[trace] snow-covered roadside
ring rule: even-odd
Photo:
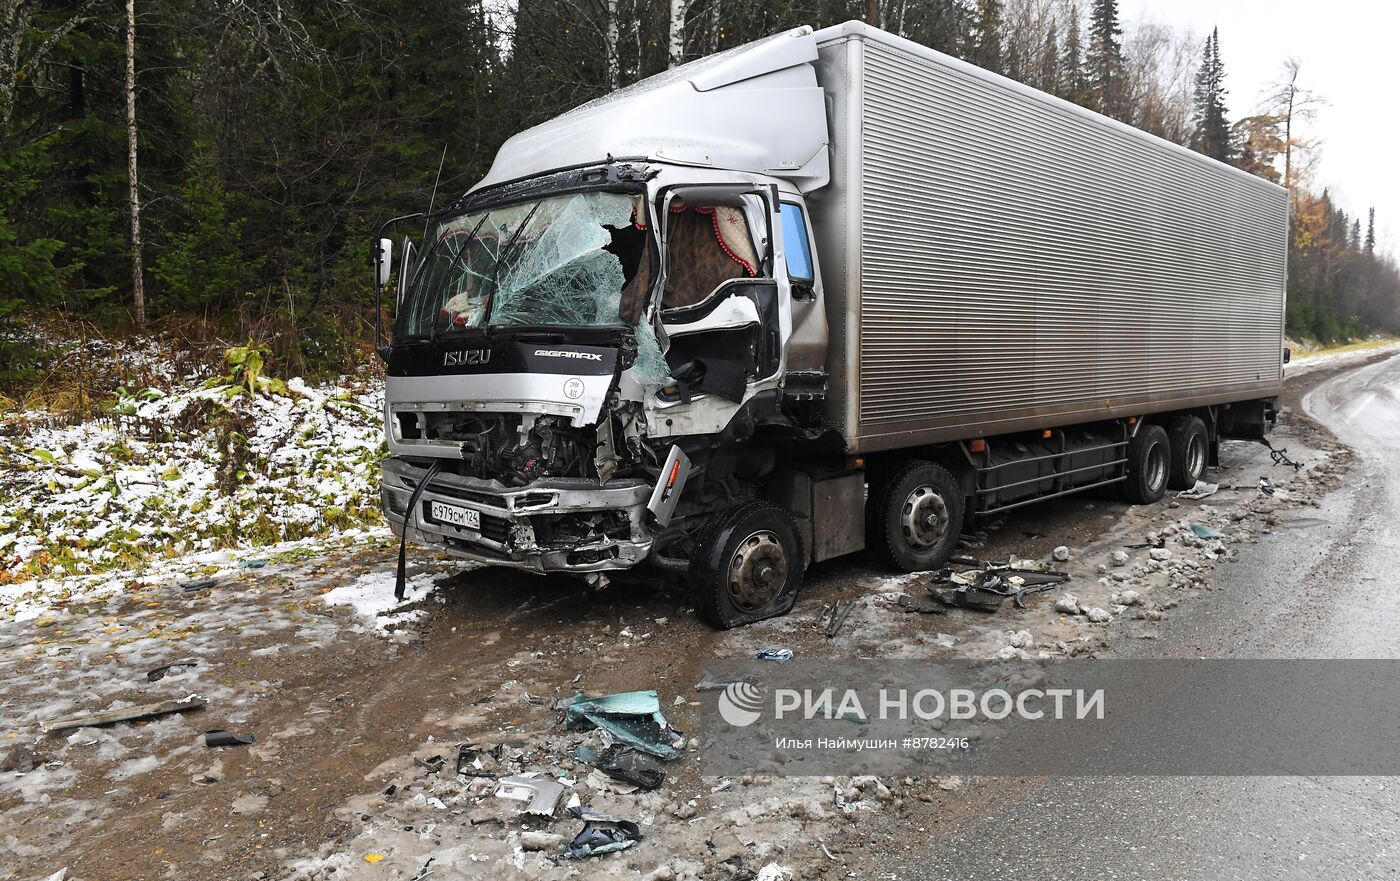
[[[1357,363],[1381,354],[1400,351],[1400,341],[1390,341],[1353,349],[1345,349],[1337,351],[1324,351],[1316,353],[1295,356],[1284,369],[1287,376],[1300,375],[1319,368],[1340,366]]]
[[[348,530],[379,526],[377,465],[382,450],[382,391],[365,385],[311,387],[295,379],[287,383],[288,395],[230,396],[220,389],[183,388],[166,394],[153,390],[119,400],[111,416],[66,427],[34,427],[39,414],[21,412],[5,419],[0,430],[0,598],[31,592],[38,583],[68,576],[141,568],[150,560],[231,548],[250,548],[309,537],[332,537]]]

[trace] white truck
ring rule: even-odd
[[[1282,385],[1287,203],[1283,188],[1071,104],[858,22],[818,31],[803,27],[666,71],[508,139],[482,182],[430,218],[423,243],[378,241],[375,274],[382,290],[397,265],[398,312],[388,344],[383,510],[398,534],[472,560],[544,573],[579,573],[595,581],[643,563],[688,577],[699,617],[721,629],[788,612],[808,565],[867,548],[899,571],[936,568],[950,556],[968,519],[1111,483],[1134,504],[1192,485],[1216,459],[1221,437],[1264,438]]]

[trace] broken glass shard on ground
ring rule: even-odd
[[[659,697],[655,689],[621,693],[594,698],[579,695],[562,703],[565,727],[570,730],[589,730],[596,727],[606,730],[617,740],[662,759],[675,759],[682,753],[673,745],[681,736],[670,727],[660,710]]]

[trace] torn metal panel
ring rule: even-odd
[[[659,695],[653,690],[619,693],[593,699],[580,695],[562,703],[565,727],[570,730],[588,730],[596,727],[608,731],[615,739],[656,757],[669,760],[679,757],[682,753],[673,745],[679,738],[679,734],[671,728],[660,709]]]

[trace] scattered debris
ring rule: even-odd
[[[1056,611],[1064,614],[1077,615],[1081,613],[1077,597],[1071,594],[1066,593],[1057,598],[1054,607]]]
[[[794,653],[789,649],[769,647],[761,650],[754,656],[758,660],[785,662],[794,658]]]
[[[1094,607],[1087,610],[1086,615],[1089,621],[1096,623],[1105,623],[1111,620],[1111,615],[1105,610],[1099,607]]]
[[[901,593],[895,600],[896,604],[908,612],[943,614],[946,609],[943,605],[930,599],[924,599]]]
[[[498,797],[527,803],[522,812],[527,814],[552,817],[565,789],[562,783],[542,778],[516,775],[502,778],[498,781],[493,794]]]
[[[956,644],[957,640],[955,636],[940,632],[936,634],[935,642],[937,646],[944,648],[951,648]]]
[[[1301,469],[1302,463],[1291,460],[1286,454],[1288,448],[1274,448],[1267,438],[1261,438],[1260,441],[1270,452],[1271,458],[1275,466],[1281,465],[1290,466],[1296,471]]]
[[[1156,547],[1149,550],[1149,555],[1152,560],[1159,561],[1165,561],[1170,559],[1172,555],[1171,551],[1163,547]]]
[[[589,730],[596,727],[607,731],[618,740],[659,758],[670,760],[682,754],[674,745],[680,736],[667,722],[660,710],[659,697],[655,689],[615,694],[591,699],[580,694],[562,703],[565,727],[569,730]]]
[[[241,561],[238,564],[238,568],[245,569],[257,569],[262,568],[267,565],[268,560],[264,559],[250,559]]]
[[[1117,567],[1127,565],[1130,560],[1130,557],[1125,551],[1120,550],[1112,552],[1111,557],[1112,564]]]
[[[1203,524],[1192,522],[1190,525],[1191,530],[1197,537],[1206,539],[1221,538],[1225,537],[1225,533]]]
[[[499,761],[504,751],[504,744],[499,744],[489,751],[485,753],[474,745],[465,743],[459,746],[455,764],[455,774],[479,777],[487,777],[494,776],[488,768],[483,755],[491,758],[493,766]]]
[[[640,827],[635,823],[584,809],[570,810],[586,824],[569,844],[563,854],[564,858],[575,859],[624,850],[633,846],[641,839]]]
[[[1276,493],[1276,488],[1270,479],[1266,476],[1260,476],[1259,490],[1267,496],[1272,496]]]
[[[193,667],[198,665],[198,662],[194,660],[183,660],[174,662],[152,669],[146,673],[147,681],[152,682],[158,681],[162,679],[173,669],[179,667]]]
[[[192,695],[186,698],[105,711],[41,722],[41,731],[47,733],[77,728],[98,726],[203,708],[207,704],[207,700],[197,695]]]
[[[222,729],[212,729],[204,732],[204,740],[207,747],[235,746],[252,744],[255,740],[255,735],[249,734],[235,734]]]
[[[1219,484],[1209,483],[1198,480],[1191,489],[1179,491],[1175,497],[1179,499],[1196,500],[1205,498],[1216,494],[1221,488]]]
[[[962,565],[971,565],[977,568],[958,572],[950,568],[941,570],[934,574],[929,593],[937,600],[947,606],[995,612],[1007,598],[1012,598],[1017,608],[1024,608],[1024,596],[1043,592],[1068,581],[1071,577],[1066,573],[1035,570],[1021,566],[1014,567],[1009,563],[995,563],[955,557],[950,561]]]
[[[425,769],[431,774],[438,774],[445,765],[445,758],[441,755],[434,755],[425,759],[418,757],[413,758],[414,765]]]
[[[1070,560],[1071,556],[1070,552],[1067,546],[1057,546],[1052,552],[1052,559],[1058,562],[1066,562]]]
[[[838,601],[824,607],[817,620],[817,626],[823,630],[827,638],[834,638],[840,630],[857,601],[853,599],[845,602]]]
[[[217,582],[215,579],[204,579],[183,583],[181,587],[183,593],[188,594],[195,593],[210,589],[216,586]]]
[[[642,753],[634,748],[612,743],[600,755],[586,746],[580,746],[575,753],[579,759],[595,766],[609,777],[644,790],[654,790],[661,786],[664,778],[664,771],[654,757]]]
[[[699,692],[723,690],[731,684],[744,683],[754,684],[756,678],[749,674],[733,674],[721,676],[713,674],[708,671],[703,671],[700,681],[693,687]]]

